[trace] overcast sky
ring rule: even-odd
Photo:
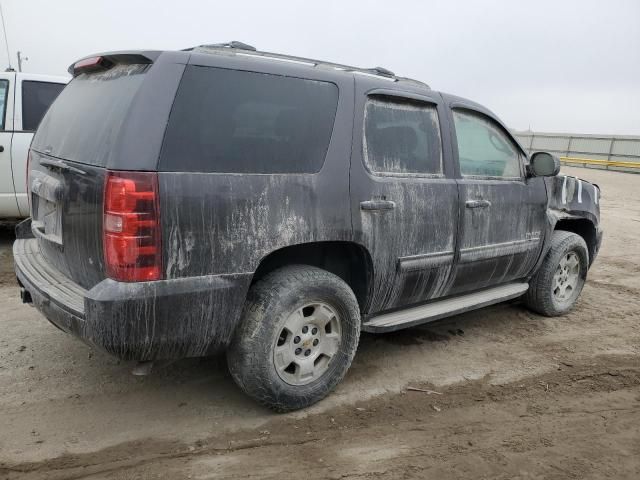
[[[403,76],[409,76],[429,83],[433,88],[473,99],[493,110],[512,128],[562,132],[640,134],[640,0],[430,1],[258,1],[216,1],[56,0],[2,0],[13,67],[18,49],[30,59],[24,63],[23,71],[64,75],[69,64],[88,53],[121,49],[179,49],[201,44],[241,40],[262,50],[298,55],[361,66],[384,66]],[[6,50],[1,48],[0,62],[7,64]]]

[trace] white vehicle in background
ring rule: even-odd
[[[28,150],[34,133],[44,114],[70,79],[65,77],[13,72],[0,72],[0,219],[29,217],[29,207],[26,190],[26,174]]]

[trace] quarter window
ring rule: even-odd
[[[160,161],[160,170],[167,171],[234,173],[316,173],[322,168],[332,133],[338,99],[338,89],[335,84],[321,81],[210,67],[187,66],[174,102],[166,133]]]
[[[366,104],[364,137],[365,160],[369,169],[376,173],[442,175],[442,154],[440,130],[436,106],[415,101],[401,101],[387,97],[372,97]]]
[[[35,131],[48,108],[66,85],[57,83],[34,81],[22,81],[22,120],[23,124],[22,129],[26,131]]]
[[[483,116],[463,111],[453,111],[458,148],[458,154],[461,173],[464,176],[474,176],[512,178],[521,178],[520,154],[514,144],[496,124]]]

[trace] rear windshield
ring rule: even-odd
[[[107,71],[80,75],[73,79],[53,103],[43,118],[34,138],[32,148],[38,151],[48,153],[56,157],[98,166],[105,166],[110,151],[117,142],[122,125],[133,99],[141,85],[148,65],[117,65]]]
[[[169,120],[159,166],[162,171],[214,172],[227,173],[317,173],[322,167],[331,135],[337,107],[338,87],[332,83],[266,74],[208,67],[188,66],[179,87]]]

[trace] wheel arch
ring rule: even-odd
[[[562,218],[557,221],[553,230],[560,230],[574,233],[582,237],[587,246],[589,254],[589,265],[592,264],[596,256],[598,247],[597,232],[596,226],[591,220],[584,218]]]
[[[270,272],[286,265],[299,264],[314,266],[328,271],[340,277],[353,290],[362,313],[366,307],[370,294],[370,290],[373,283],[373,263],[369,251],[363,246],[355,242],[343,241],[322,241],[297,244],[284,247],[269,253],[261,259],[252,278],[252,285]]]

